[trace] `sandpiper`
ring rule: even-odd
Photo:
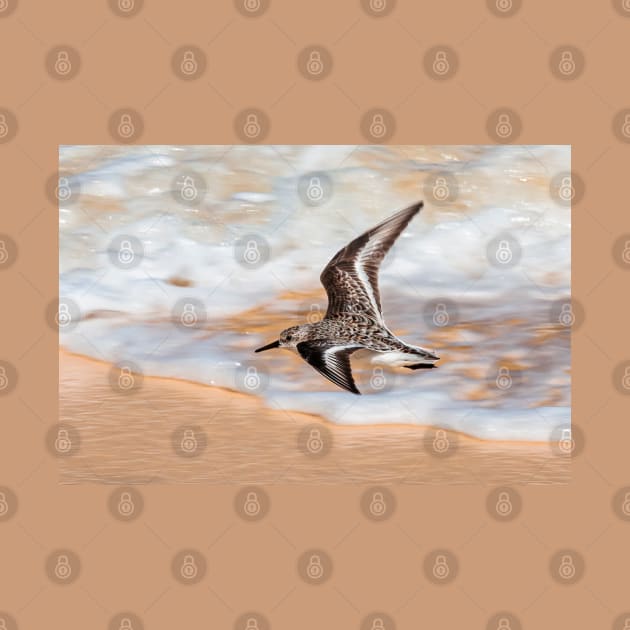
[[[322,272],[320,279],[328,294],[328,307],[324,318],[319,322],[294,326],[282,331],[278,340],[259,348],[255,352],[281,347],[294,349],[315,369],[338,386],[355,394],[361,394],[354,381],[350,363],[350,355],[358,350],[367,350],[372,352],[372,363],[393,366],[402,366],[410,369],[433,368],[439,357],[430,351],[420,347],[410,345],[397,338],[387,327],[383,319],[378,284],[378,273],[381,262],[395,241],[411,220],[423,208],[423,202],[419,202],[398,212],[352,241],[335,255]]]

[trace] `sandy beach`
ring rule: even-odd
[[[330,483],[395,484],[453,483],[494,485],[568,483],[570,472],[570,459],[553,452],[548,443],[483,441],[458,433],[408,425],[337,426],[318,417],[265,406],[256,396],[170,379],[147,377],[134,380],[134,386],[124,392],[111,385],[111,365],[60,351],[60,423],[73,445],[59,457],[61,483],[113,483],[117,484],[161,482],[239,484]]]

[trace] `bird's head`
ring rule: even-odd
[[[297,344],[308,339],[312,324],[305,324],[303,325],[293,326],[281,332],[278,340],[264,346],[255,350],[255,352],[259,352],[274,348],[283,347],[295,348]]]

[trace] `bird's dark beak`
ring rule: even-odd
[[[267,350],[280,347],[280,342],[281,341],[277,340],[269,344],[259,348],[255,350],[256,353]]]

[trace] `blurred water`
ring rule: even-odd
[[[409,423],[445,426],[485,438],[548,440],[554,428],[570,424],[570,329],[561,318],[570,296],[570,208],[549,192],[555,177],[570,170],[570,147],[249,147],[61,147],[60,168],[69,194],[60,196],[60,297],[69,303],[74,322],[61,331],[61,344],[74,352],[113,362],[128,362],[146,374],[169,376],[244,391],[264,398],[269,406],[318,414],[338,423]],[[382,264],[381,295],[387,325],[410,343],[435,349],[442,359],[437,370],[380,372],[358,358],[355,371],[362,398],[336,389],[302,361],[283,350],[253,356],[253,349],[276,338],[279,330],[323,313],[327,301],[318,275],[333,254],[355,236],[406,205],[423,198],[425,205]],[[512,259],[509,264],[497,264],[496,248],[507,239]],[[451,193],[445,202],[435,197],[437,177],[442,175]],[[252,266],[243,257],[253,241],[259,258]],[[129,245],[134,264],[120,263],[119,253]],[[183,325],[187,304],[192,306],[195,320],[191,326]],[[308,187],[315,181],[324,193],[309,199]]]

